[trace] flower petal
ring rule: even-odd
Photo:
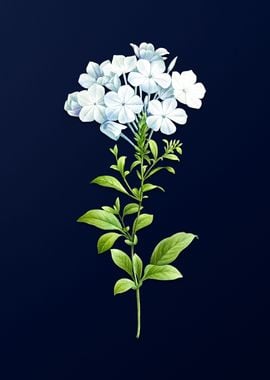
[[[129,72],[128,78],[128,82],[131,83],[134,87],[135,85],[135,87],[140,85],[144,82],[145,78],[141,73],[137,72],[131,72],[130,74]]]
[[[104,102],[107,107],[116,107],[120,106],[121,102],[120,98],[119,97],[118,93],[114,92],[115,91],[111,91],[106,94],[105,94],[104,98]]]
[[[116,107],[107,107],[105,110],[106,115],[109,121],[110,120],[118,120],[119,113],[122,107],[120,104]]]
[[[176,129],[176,127],[174,123],[169,119],[168,118],[164,118],[162,121],[161,127],[160,128],[161,132],[167,135],[171,135],[171,134],[175,133]]]
[[[122,103],[126,103],[134,94],[134,91],[132,87],[128,85],[124,85],[119,88],[118,93],[119,98]]]
[[[86,90],[82,90],[84,91],[80,91],[77,96],[78,100],[78,102],[82,107],[90,105],[92,105],[92,99],[88,91]]]
[[[135,55],[132,56],[126,57],[125,56],[124,63],[124,69],[125,71],[123,72],[127,73],[135,69],[136,68],[137,60]]]
[[[182,103],[182,104],[186,104],[187,100],[186,102],[186,92],[183,90],[174,90],[174,95],[178,101]]]
[[[169,114],[168,113],[168,118],[177,123],[182,125],[186,123],[187,121],[187,115],[184,109],[178,108],[174,110]]]
[[[138,57],[139,55],[139,48],[136,44],[130,43],[130,45],[133,49],[136,56]]]
[[[183,84],[184,88],[186,88],[196,83],[197,78],[195,73],[191,70],[187,70],[189,71],[183,71],[181,74],[181,80]]]
[[[169,51],[167,49],[163,48],[159,48],[156,50],[157,51],[155,52],[161,56],[169,54]]]
[[[79,117],[82,122],[89,122],[94,121],[94,106],[92,105],[88,106],[86,106],[82,108],[80,112]]]
[[[133,112],[137,114],[141,112],[143,108],[143,103],[140,97],[138,96],[134,96],[130,99],[129,100],[127,104],[126,102],[126,106]]]
[[[106,120],[105,106],[99,105],[97,106],[95,106],[94,111],[94,117],[95,121],[101,124],[102,123]]]
[[[186,96],[186,104],[191,108],[197,109],[201,108],[202,104],[202,101],[197,97],[190,93],[187,93]]]
[[[149,103],[148,108],[148,112],[153,115],[157,115],[159,116],[163,115],[163,110],[162,103],[160,101],[156,100],[151,100]]]
[[[192,90],[192,94],[200,99],[202,99],[204,96],[206,92],[206,90],[203,84],[199,82],[199,83],[194,84],[191,88]]]
[[[154,79],[152,78],[145,78],[143,83],[141,85],[142,90],[147,93],[151,94],[157,92],[159,88]]]
[[[137,63],[137,67],[138,71],[146,77],[149,77],[151,68],[150,62],[144,59],[139,59]]]
[[[163,88],[168,88],[170,86],[171,82],[171,78],[169,74],[165,73],[157,74],[156,75],[154,78],[154,79],[156,82],[157,83]]]
[[[148,127],[155,131],[158,131],[160,128],[162,121],[162,117],[154,115],[152,116],[148,116],[146,120]]]
[[[151,62],[151,73],[154,78],[155,76],[164,72],[166,67],[164,61],[162,60],[159,60]]]
[[[119,113],[118,117],[118,121],[122,124],[125,124],[131,122],[135,120],[135,115],[128,106],[122,106]]]
[[[97,63],[90,61],[87,66],[86,71],[90,76],[96,79],[98,77],[102,75],[102,72],[99,65]]]
[[[93,84],[88,90],[90,96],[94,103],[95,102],[102,102],[103,104],[103,100],[105,92],[105,91],[104,87],[98,84]]]
[[[184,84],[182,80],[181,81],[181,76],[179,72],[174,71],[172,74],[172,87],[176,90],[183,90],[184,86]]]
[[[80,75],[78,82],[81,86],[88,89],[90,86],[94,84],[96,80],[91,76],[88,74],[84,73]]]
[[[167,99],[162,102],[163,114],[166,115],[170,114],[171,113],[176,109],[177,105],[177,100],[176,102],[175,98],[171,98]]]

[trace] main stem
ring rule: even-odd
[[[137,315],[137,331],[136,336],[137,340],[140,336],[141,326],[141,311],[140,294],[140,290],[137,277],[134,268],[133,260],[134,252],[134,245],[132,245],[131,248],[131,256],[135,283],[137,287],[136,290],[136,295]],[[141,174],[140,193],[140,199],[138,203],[138,210],[134,225],[132,232],[132,242],[134,242],[136,229],[137,222],[140,215],[141,207],[142,207],[143,195],[144,176],[143,169],[144,158],[142,153],[141,159],[140,170]]]

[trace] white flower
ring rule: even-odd
[[[164,48],[158,48],[156,51],[154,45],[150,43],[142,42],[139,47],[137,45],[132,43],[130,44],[134,51],[134,52],[139,59],[145,59],[151,62],[158,60],[164,60],[167,58],[162,56],[166,55],[170,53]]]
[[[125,74],[135,69],[136,67],[136,63],[137,61],[136,56],[130,56],[126,57],[123,55],[114,55],[112,60],[111,67],[111,71],[119,76],[120,76],[125,73]]]
[[[177,72],[172,72],[172,85],[174,89],[174,94],[177,100],[182,103],[188,105],[189,107],[198,109],[201,107],[202,103],[201,99],[204,97],[206,90],[202,83],[196,83],[197,78],[195,74],[192,70],[187,71],[183,71],[181,74]]]
[[[107,106],[106,111],[107,118],[110,120],[118,120],[122,124],[131,122],[135,120],[135,115],[141,112],[143,105],[141,98],[139,96],[135,95],[134,91],[132,87],[128,85],[124,85],[119,88],[118,92],[114,92],[112,91],[107,93],[104,98],[105,105]]]
[[[164,62],[160,60],[156,61],[150,63],[150,62],[144,59],[140,59],[137,63],[137,68],[138,72],[131,72],[128,77],[128,81],[134,86],[141,86],[141,89],[147,93],[151,94],[157,92],[160,86],[163,88],[168,88],[171,82],[171,78],[169,74],[165,73],[165,66]]]
[[[88,89],[94,84],[99,84],[104,86],[111,90],[116,91],[118,90],[121,84],[120,78],[112,71],[112,65],[109,59],[99,65],[94,62],[89,62],[86,69],[86,73],[81,74],[78,81],[81,86]]]
[[[122,132],[122,130],[127,128],[127,127],[121,124],[111,121],[107,121],[100,126],[100,131],[112,139],[116,141],[118,140]]]
[[[103,72],[101,68],[97,63],[90,61],[87,66],[86,69],[86,73],[81,74],[78,81],[81,86],[88,89],[90,87],[94,84],[97,83],[98,79],[103,76]]]
[[[79,115],[80,120],[84,122],[88,122],[95,121],[99,123],[103,123],[106,119],[104,100],[105,89],[101,85],[93,84],[88,90],[84,90],[78,93],[78,101],[82,108]]]
[[[64,108],[67,113],[71,116],[78,117],[81,109],[82,108],[78,102],[78,100],[77,96],[79,92],[77,91],[68,95],[68,97],[66,101],[65,100]]]
[[[187,116],[186,112],[182,109],[177,107],[177,102],[174,98],[164,100],[163,102],[156,100],[149,101],[148,112],[152,115],[147,117],[147,126],[155,131],[161,130],[161,132],[167,135],[173,134],[176,130],[176,126],[173,122],[180,124],[185,124],[187,120]]]

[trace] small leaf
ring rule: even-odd
[[[110,148],[111,153],[117,158],[118,154],[118,146],[115,144],[113,148]]]
[[[163,192],[165,191],[162,187],[148,183],[147,183],[143,185],[143,192],[152,191],[150,190],[159,189],[163,191]]]
[[[117,214],[116,210],[113,208],[109,206],[102,206],[101,208],[104,210],[113,214]]]
[[[136,166],[140,164],[140,161],[137,160],[133,162],[130,167],[130,171],[132,171]]]
[[[131,289],[135,289],[136,288],[135,283],[131,280],[126,278],[122,278],[117,281],[114,286],[114,295],[119,294],[126,292]]]
[[[134,270],[136,275],[138,279],[141,279],[143,267],[143,263],[140,257],[136,254],[135,255],[134,253],[132,261],[133,259]]]
[[[140,197],[140,193],[138,189],[139,188],[133,188],[132,190],[134,195],[135,195],[136,198],[139,198]]]
[[[179,161],[179,158],[174,154],[165,154],[163,157],[170,160]]]
[[[97,249],[99,254],[111,249],[117,239],[122,235],[117,233],[111,232],[101,235],[100,238],[98,240],[97,245]]]
[[[157,159],[158,155],[158,148],[157,143],[153,140],[151,139],[149,142],[149,146],[152,154],[155,159]]]
[[[116,216],[109,212],[104,210],[90,210],[83,215],[79,218],[76,220],[79,222],[85,223],[91,225],[92,225],[103,230],[120,230],[121,232],[122,228],[120,222],[117,218]]]
[[[126,156],[121,156],[117,161],[117,164],[118,170],[121,171],[119,172],[123,174],[124,172],[125,166]]]
[[[168,166],[164,168],[170,173],[173,174],[175,174],[175,169],[172,167]]]
[[[133,226],[135,232],[136,232],[144,228],[152,223],[153,219],[153,215],[149,214],[142,214],[136,219],[135,220]]]
[[[90,182],[101,186],[106,187],[112,188],[118,191],[123,193],[128,194],[128,193],[119,180],[112,176],[110,176],[104,175],[106,176],[101,176],[97,177]]]
[[[160,241],[156,246],[151,256],[150,262],[151,264],[160,265],[169,264],[175,260],[179,255],[197,236],[191,233],[180,232],[173,235]]]
[[[145,268],[143,279],[144,280],[150,279],[157,280],[174,280],[183,277],[181,273],[178,270],[178,269],[171,265],[163,265],[161,266],[148,264]]]
[[[117,249],[111,249],[111,254],[113,262],[120,268],[127,272],[132,278],[133,276],[132,267],[132,263],[130,258],[126,253],[121,250]]]
[[[178,146],[177,148],[176,146],[176,150],[178,154],[182,155],[182,148]]]
[[[124,208],[123,212],[123,216],[130,215],[138,212],[139,208],[139,205],[136,203],[131,203],[127,204]]]
[[[120,211],[120,200],[118,196],[115,201],[115,207],[118,214]]]

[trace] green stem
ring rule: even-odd
[[[136,338],[138,339],[140,337],[141,323],[141,312],[140,295],[140,290],[138,287],[136,290],[136,295],[137,311],[137,329]]]

